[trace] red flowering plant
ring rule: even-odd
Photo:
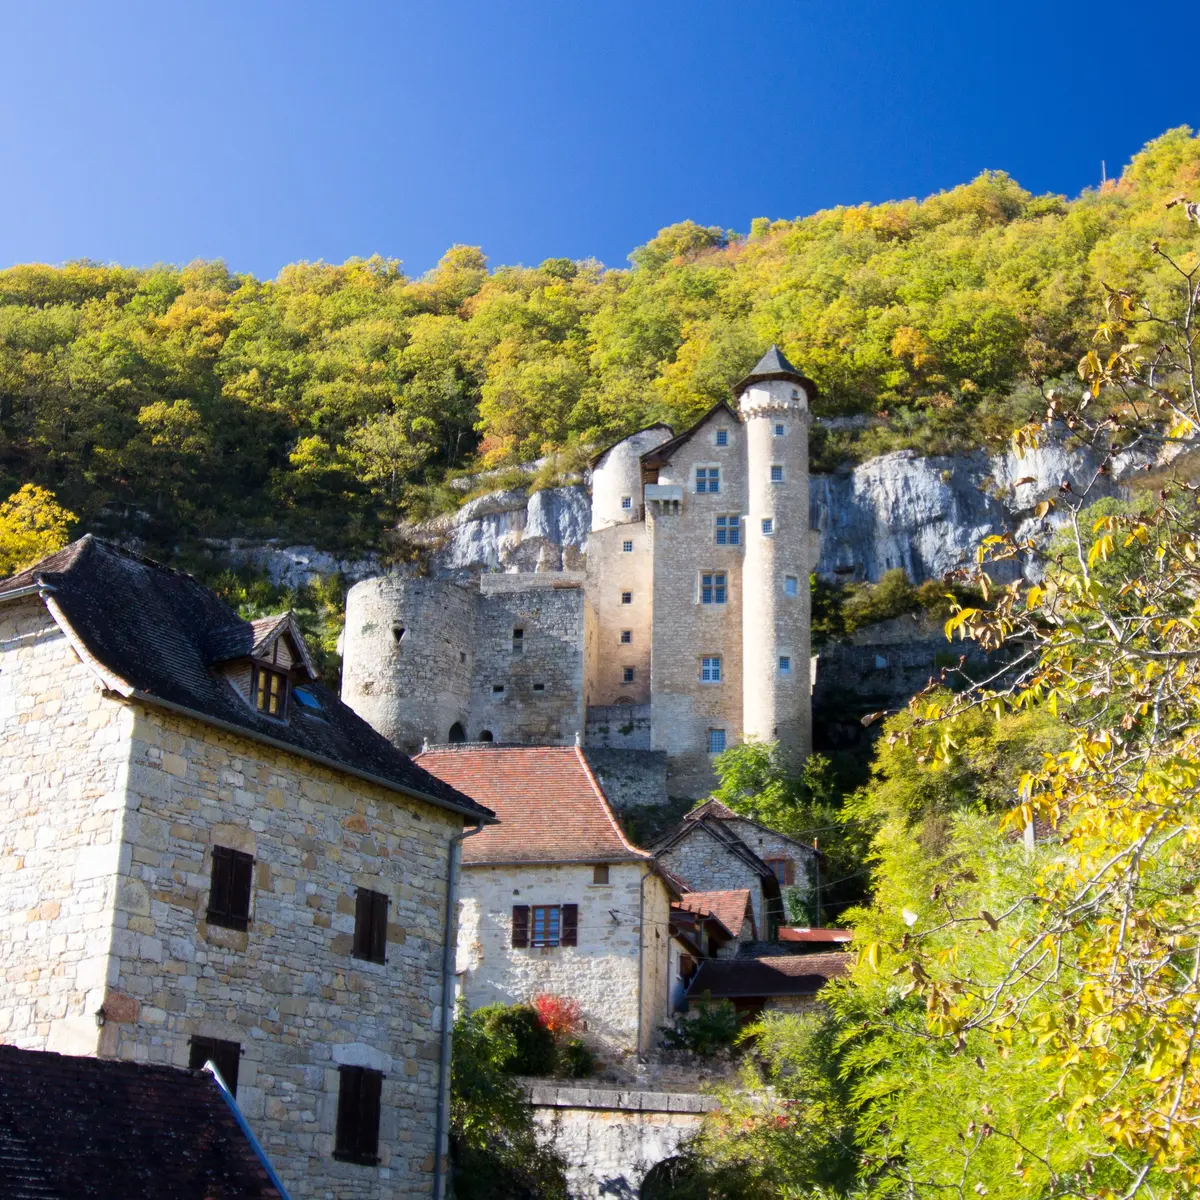
[[[578,1001],[572,998],[543,993],[533,997],[532,1005],[542,1025],[547,1029],[557,1042],[581,1030],[583,1026],[581,1010]]]

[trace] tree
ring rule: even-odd
[[[53,493],[34,484],[25,484],[0,506],[0,577],[17,573],[67,545],[71,527],[77,520],[76,515],[58,504]]]

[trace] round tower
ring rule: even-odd
[[[733,388],[745,429],[747,472],[747,506],[743,576],[743,736],[748,740],[777,741],[786,763],[797,769],[811,751],[810,612],[810,530],[808,452],[810,404],[816,395],[815,385],[794,368],[774,345],[747,376]]]
[[[673,431],[666,424],[657,424],[634,433],[609,447],[592,460],[592,531],[598,531],[617,525],[641,522],[643,514],[641,456],[670,439]]]

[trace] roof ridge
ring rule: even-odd
[[[616,818],[604,792],[596,778],[584,754],[581,746],[577,744],[570,749],[573,749],[613,828],[622,844],[632,852],[648,859],[653,857],[649,852],[633,845],[628,839]]]

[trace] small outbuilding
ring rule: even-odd
[[[778,955],[766,957],[708,960],[701,963],[688,989],[689,1002],[701,999],[730,1000],[745,1019],[750,1019],[767,1009],[804,1009],[817,1003],[820,991],[828,983],[849,973],[853,957],[850,953],[823,953],[806,955]]]

